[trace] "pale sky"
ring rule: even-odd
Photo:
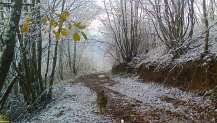
[[[104,3],[102,2],[105,0],[96,0],[97,5],[102,6],[100,7],[104,7]]]
[[[112,63],[110,59],[105,52],[105,45],[104,47],[103,43],[90,43],[90,44],[86,50],[85,49],[85,53],[86,57],[90,57],[90,60],[91,58],[93,64],[98,71],[99,72],[103,71],[107,71],[111,69],[112,65]],[[103,25],[100,20],[100,18],[104,18],[105,13],[99,13],[91,23],[88,27],[87,32],[88,30],[88,35],[89,39],[95,39],[101,41],[105,40],[104,39],[103,35],[100,32],[102,31]],[[98,6],[102,7],[103,9],[104,5],[103,0],[94,0]],[[93,41],[94,40],[90,40],[89,42]]]

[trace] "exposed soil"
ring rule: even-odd
[[[26,115],[21,121],[22,123],[49,122],[78,123],[215,123],[217,120],[217,111],[207,97],[198,96],[192,93],[185,92],[176,88],[167,88],[160,85],[148,83],[144,83],[144,81],[139,80],[135,77],[131,76],[117,76],[110,78],[109,75],[103,73],[101,74],[97,74],[85,75],[77,78],[77,79],[55,85],[53,92],[53,98],[49,104],[41,110],[31,114]]]
[[[105,92],[105,96],[107,97],[108,101],[108,102],[106,109],[106,113],[105,111],[104,115],[110,115],[115,119],[115,123],[120,123],[122,119],[123,121],[124,119],[124,123],[149,123],[148,120],[144,119],[144,118],[140,113],[135,110],[137,108],[134,108],[141,105],[141,102],[137,100],[128,100],[130,99],[126,96],[112,90],[105,87],[105,85],[109,85],[111,86],[117,82],[111,80],[108,76],[104,75],[104,77],[99,77],[100,74],[91,74],[93,75],[89,75],[83,76],[77,79],[75,82],[84,82],[86,86],[90,88],[96,92],[96,93],[100,93],[103,89]],[[98,107],[100,107],[99,104]]]
[[[187,90],[188,91],[190,90],[195,91],[199,91],[203,93],[208,90],[213,89],[217,83],[216,81],[217,79],[217,64],[215,56],[214,58],[201,59],[193,61],[189,61],[185,63],[176,63],[178,64],[171,63],[165,66],[155,63],[150,63],[149,65],[145,64],[141,64],[136,71],[137,71],[140,76],[140,78],[144,80],[145,81],[152,81],[160,83],[166,84],[169,86],[177,87],[183,90]]]
[[[181,113],[177,111],[173,111],[172,109],[167,109],[170,107],[161,108],[157,107],[157,106],[146,103],[139,98],[135,98],[131,96],[126,93],[122,93],[113,89],[112,90],[113,86],[118,85],[118,81],[111,80],[109,77],[104,74],[93,74],[91,75],[81,76],[81,77],[74,81],[75,82],[84,82],[85,85],[93,90],[97,93],[99,93],[103,90],[105,91],[105,95],[108,99],[108,103],[104,115],[111,116],[119,123],[121,123],[120,122],[122,118],[125,122],[123,123],[166,123],[164,122],[170,123],[174,123],[178,122],[183,123],[190,122],[204,122],[208,123],[211,122],[211,123],[216,121],[217,114],[214,110],[212,105],[200,106],[201,105],[193,102],[193,101],[189,100],[187,101],[167,96],[160,96],[159,98],[161,102],[164,102],[170,105],[175,109],[177,109],[182,108],[184,113]],[[207,102],[202,102],[205,103]]]

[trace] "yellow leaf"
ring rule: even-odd
[[[61,34],[65,37],[69,36],[68,35],[68,33],[66,29],[64,28],[61,29]]]
[[[26,23],[30,23],[31,19],[31,17],[27,15],[24,20],[24,24],[26,21]]]
[[[21,32],[25,33],[29,32],[30,20],[32,19],[28,16],[26,16],[23,23],[21,30]]]
[[[61,37],[60,32],[54,32],[56,40],[58,40],[59,41]]]
[[[81,22],[76,22],[78,23],[74,23],[74,26],[78,28],[78,29],[82,29],[81,30],[86,28],[86,26],[84,24],[83,26]]]
[[[50,22],[51,27],[54,28],[58,26],[58,22],[57,22],[53,19],[51,19]]]
[[[21,31],[24,33],[30,32],[29,31],[29,25],[27,24],[23,24]]]
[[[0,122],[2,122],[9,123],[10,121],[8,116],[1,114],[0,115]]]
[[[60,16],[60,21],[64,22],[65,21],[69,18],[70,14],[70,12],[66,10],[64,10]]]
[[[81,37],[80,36],[76,31],[73,35],[73,40],[76,41],[80,41]]]

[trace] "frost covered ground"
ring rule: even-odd
[[[202,39],[195,39],[195,41],[192,41],[192,42],[186,52],[187,53],[182,54],[180,57],[173,59],[173,55],[168,50],[164,44],[160,43],[157,47],[150,49],[151,50],[147,53],[145,53],[141,54],[134,58],[133,62],[130,64],[138,68],[141,64],[145,64],[147,66],[154,64],[156,64],[162,67],[166,66],[172,63],[173,64],[180,64],[185,63],[189,61],[199,60],[201,58],[201,54],[205,53],[204,52],[204,40]],[[216,37],[212,35],[212,38],[210,38],[209,47],[209,53],[216,56],[217,52],[217,38],[213,38]]]
[[[112,80],[116,81],[121,82],[113,86],[109,87],[111,89],[121,93],[125,95],[127,95],[132,98],[134,98],[143,102],[143,103],[153,105],[160,108],[167,108],[171,110],[172,109],[176,110],[172,105],[161,100],[162,97],[163,99],[163,96],[167,96],[168,98],[179,99],[180,99],[187,102],[191,101],[204,106],[208,105],[212,102],[208,99],[203,99],[203,97],[199,96],[196,95],[196,94],[184,92],[176,88],[170,88],[159,85],[155,83],[145,83],[141,80],[142,81],[138,80],[128,77],[129,78],[125,78],[117,77]]]
[[[96,96],[95,92],[90,90],[89,88],[85,87],[81,84],[73,84],[68,83],[64,84],[60,84],[54,88],[54,96],[53,101],[49,104],[48,104],[46,108],[36,114],[33,115],[33,117],[27,120],[27,119],[21,122],[24,123],[43,123],[47,122],[54,123],[112,123],[112,122],[111,118],[101,115],[100,116],[97,112],[97,107],[95,102],[96,100]]]
[[[146,82],[137,79],[137,77],[129,76],[125,77],[121,76],[117,76],[111,79],[107,76],[103,74],[92,74],[90,75],[86,75],[79,77],[75,80],[69,83],[65,83],[59,84],[54,88],[54,96],[52,102],[47,105],[44,109],[35,114],[31,114],[31,117],[22,121],[26,123],[45,122],[68,123],[120,123],[122,119],[126,123],[184,123],[188,122],[205,123],[214,123],[217,119],[217,113],[211,103],[208,97],[199,96],[193,93],[187,92],[182,91],[176,88],[170,88],[149,82],[150,83],[144,83]],[[104,90],[108,101],[106,112],[102,114],[98,113],[96,99],[99,94],[100,90]]]
[[[168,111],[172,113],[177,114],[183,117],[182,121],[183,120],[202,121],[206,121],[206,122],[215,120],[215,116],[208,116],[211,111],[214,111],[214,107],[212,106],[211,102],[208,97],[199,96],[193,93],[187,92],[182,91],[176,88],[172,88],[164,87],[164,86],[153,83],[144,83],[144,82],[131,77],[124,78],[120,77],[117,77],[112,80],[120,82],[112,86],[106,86],[109,88],[119,93],[127,96],[132,99],[141,101],[143,105],[140,107],[138,107],[138,110],[144,111],[151,107],[152,109],[149,110],[155,110],[155,109],[159,111],[161,110]]]

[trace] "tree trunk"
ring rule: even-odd
[[[6,46],[0,59],[0,91],[2,90],[4,83],[10,68],[10,66],[13,60],[15,46],[16,44],[16,31],[18,27],[21,14],[22,2],[22,0],[15,0],[15,4],[13,4],[13,7],[10,20],[9,28],[10,29],[6,32],[5,37],[7,37],[4,41],[6,45]]]
[[[61,40],[61,42],[59,46],[59,72],[60,80],[63,80],[64,79],[63,74],[63,40]]]
[[[68,40],[68,62],[71,73],[72,73],[73,69],[72,66],[71,53],[70,40]]]
[[[77,52],[77,44],[75,40],[74,42],[74,55],[73,62],[74,60],[73,65],[73,72],[76,76],[77,74],[76,66]]]
[[[1,111],[10,93],[11,92],[14,85],[17,81],[17,78],[14,78],[11,82],[6,90],[6,91],[2,97],[0,101],[0,109]]]
[[[36,10],[37,12],[36,11],[37,18],[36,16],[37,20],[38,32],[37,49],[38,53],[38,57],[37,61],[38,63],[37,68],[38,66],[37,74],[38,72],[38,79],[40,86],[40,88],[41,94],[44,89],[44,86],[42,80],[41,70],[42,60],[42,42],[41,27],[41,22],[40,24],[41,19],[40,6],[37,6]],[[40,4],[40,0],[36,0],[36,3],[39,4]]]
[[[48,44],[48,50],[47,61],[46,66],[45,79],[45,89],[47,86],[47,77],[49,69],[50,63],[50,59],[51,45],[51,39],[52,41],[51,36],[51,26],[49,27],[49,31]]]
[[[189,38],[192,38],[194,31],[195,20],[194,15],[194,0],[190,0],[189,2],[190,6],[189,4],[189,10],[190,14],[189,17],[190,15],[191,26],[189,34]]]
[[[209,23],[207,15],[207,9],[206,0],[203,0],[203,11],[204,19],[205,29],[205,33],[204,48],[204,53],[208,53],[209,52],[208,49],[209,33],[209,28],[208,30]]]
[[[52,95],[52,89],[54,78],[56,66],[57,58],[58,44],[59,41],[56,41],[54,52],[53,62],[52,69],[50,77],[49,86],[48,99],[51,99]]]
[[[51,99],[52,97],[52,90],[53,86],[52,88],[53,84],[54,78],[56,68],[57,58],[58,47],[59,41],[57,38],[56,41],[54,52],[53,62],[52,69],[50,77],[49,86],[49,90],[47,96],[48,99]],[[61,13],[63,12],[65,4],[65,0],[63,0],[62,4],[62,8]],[[62,26],[62,24],[59,24],[59,28],[58,33],[60,33]]]
[[[216,4],[215,0],[210,0],[210,16],[211,20],[215,20],[215,8]]]

